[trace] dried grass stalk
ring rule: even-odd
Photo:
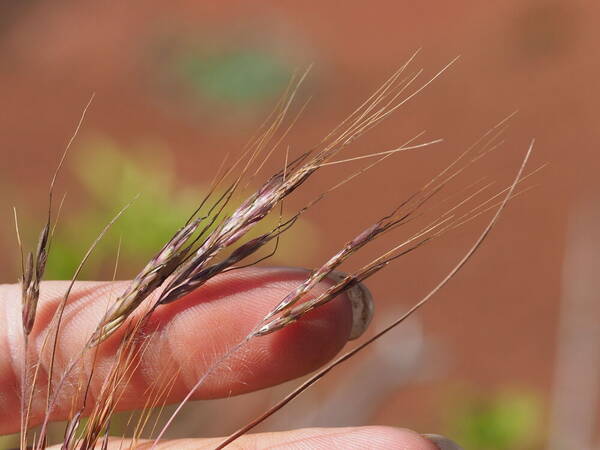
[[[75,281],[97,243],[127,206],[112,219],[89,249],[75,273],[42,344],[42,349],[50,348],[45,414],[39,434],[32,439],[34,448],[44,448],[47,441],[47,426],[61,390],[69,386],[71,372],[82,364],[86,356],[92,355],[92,370],[76,389],[63,445],[64,449],[106,447],[111,416],[117,407],[125,385],[134,372],[148,344],[143,338],[143,327],[155,309],[176,301],[221,273],[237,268],[293,227],[299,218],[328,194],[396,153],[429,146],[441,140],[416,143],[422,132],[397,148],[352,158],[334,159],[343,150],[419,93],[446,70],[453,61],[417,88],[412,87],[423,71],[406,72],[415,55],[313,149],[290,161],[287,150],[283,168],[270,177],[230,213],[225,212],[236,195],[258,176],[266,161],[282,143],[290,129],[283,124],[306,72],[295,77],[257,136],[250,141],[238,159],[224,171],[219,170],[207,194],[185,224],[174,234],[145,266],[99,320],[98,326],[79,355],[67,365],[57,382],[53,383],[54,360],[64,309]],[[444,187],[470,166],[502,144],[498,140],[504,131],[507,118],[491,129],[445,169],[383,217],[360,232],[279,302],[244,339],[217,360],[188,393],[156,437],[156,445],[176,415],[198,387],[229,357],[249,341],[285,328],[378,272],[400,257],[441,236],[495,207],[496,213],[474,245],[441,283],[402,317],[372,338],[331,363],[266,413],[239,430],[222,443],[220,448],[228,444],[276,411],[334,368],[386,333],[427,302],[467,261],[482,243],[510,199],[519,194],[514,188],[524,179],[523,171],[532,149],[532,144],[515,179],[511,185],[461,215],[459,210],[490,187],[491,182],[450,207],[431,204]],[[49,253],[52,234],[51,215],[54,183],[70,146],[82,123],[83,115],[51,181],[48,219],[41,232],[36,251],[24,257],[17,225],[17,234],[22,256],[22,275],[23,333],[26,344],[35,322],[40,282],[43,277]],[[282,202],[298,189],[316,172],[330,165],[346,163],[368,157],[376,159],[311,201],[285,221],[281,219]],[[341,278],[321,295],[305,300],[311,290],[366,245],[435,211],[435,218],[381,255]],[[99,344],[125,326],[112,367],[93,406],[88,401]],[[39,364],[30,372],[29,362],[25,359],[23,381],[22,426],[21,446],[25,449],[28,439],[27,431],[35,387],[39,377]],[[177,377],[176,370],[150,389],[147,405],[151,407],[162,405]],[[280,222],[270,230],[244,242],[254,228],[280,207]],[[143,414],[135,428],[133,443],[150,420],[149,414]],[[87,423],[82,425],[83,416],[89,416]]]

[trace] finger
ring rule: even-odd
[[[242,436],[227,448],[238,449],[254,449],[319,450],[341,449],[350,450],[461,450],[457,445],[446,439],[444,440],[455,446],[444,447],[410,430],[379,426],[370,426],[366,427],[338,428],[312,428],[283,432],[253,434]],[[212,449],[221,442],[223,438],[213,438],[209,439],[183,439],[162,442],[157,448],[163,450],[169,449],[192,450]],[[109,449],[127,448],[127,442],[118,439],[110,440]],[[151,447],[152,441],[141,442],[137,441],[136,448],[146,449]]]
[[[287,293],[307,277],[305,270],[280,268],[249,268],[230,272],[214,278],[201,288],[176,302],[158,308],[144,328],[144,338],[133,376],[123,383],[123,393],[117,409],[131,409],[145,407],[149,390],[178,374],[165,401],[174,402],[185,396],[196,382],[229,349],[243,339],[267,312],[271,310]],[[368,304],[370,298],[360,286],[360,295],[349,293],[311,312],[301,320],[277,333],[254,339],[216,368],[214,372],[194,394],[194,398],[211,398],[240,394],[280,383],[312,371],[333,357],[349,338],[355,317],[365,325],[363,314],[354,314],[349,298],[361,298]],[[77,283],[65,310],[56,349],[52,379],[54,387],[59,385],[61,376],[67,368],[72,368],[62,387],[51,415],[52,420],[66,418],[73,407],[73,398],[85,382],[93,364],[93,370],[87,402],[91,405],[101,396],[102,385],[115,363],[115,355],[125,332],[123,327],[99,347],[96,353],[80,357],[82,351],[109,305],[126,286],[127,282],[107,283]],[[18,430],[19,418],[13,413],[19,409],[20,380],[23,369],[23,347],[20,328],[20,302],[18,285],[0,285],[0,434]],[[43,418],[46,397],[44,393],[50,364],[50,345],[42,352],[43,341],[67,285],[63,282],[49,282],[42,285],[40,302],[34,328],[30,337],[29,360],[40,364],[38,387],[31,413],[31,425]],[[315,295],[327,288],[333,281],[324,281],[310,293]]]

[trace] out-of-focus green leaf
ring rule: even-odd
[[[453,404],[446,433],[454,439],[461,443],[465,448],[483,450],[521,450],[530,449],[532,444],[539,438],[542,410],[539,400],[532,393],[520,391],[502,392],[492,397],[483,397],[463,394],[460,401]]]
[[[220,52],[207,53],[191,48],[181,52],[176,59],[176,69],[182,82],[201,97],[224,103],[233,103],[239,106],[249,105],[268,100],[279,94],[284,88],[291,76],[291,69],[274,54],[252,48],[237,48]]]
[[[120,208],[140,194],[130,208],[123,214],[96,248],[84,268],[81,278],[104,278],[112,275],[120,238],[121,242],[118,277],[122,278],[134,276],[188,218],[202,200],[205,188],[180,187],[176,184],[173,166],[164,152],[155,148],[144,148],[139,151],[122,151],[111,141],[103,139],[94,141],[76,153],[72,168],[82,190],[77,195],[82,204],[73,211],[65,212],[59,223],[53,242],[47,268],[47,279],[66,279],[71,278],[85,251]],[[294,246],[280,247],[284,254],[276,255],[275,261],[285,261],[292,258],[285,254],[285,249],[296,257],[300,257],[312,251],[310,245]],[[315,230],[303,219],[297,223],[291,235],[300,235],[316,245]],[[256,232],[264,232],[276,225],[278,218],[274,216],[258,224]],[[226,215],[236,206],[234,201],[222,214]],[[289,237],[284,237],[289,244]]]

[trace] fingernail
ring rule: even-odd
[[[351,303],[353,320],[351,332],[349,338],[351,340],[356,339],[362,335],[372,320],[374,307],[372,294],[370,292],[363,283],[359,283],[347,291],[346,294]],[[329,274],[327,277],[337,283],[347,276],[345,273],[334,271]]]
[[[423,434],[423,436],[432,442],[441,450],[463,450],[463,448],[454,442],[447,438],[439,435],[433,434]]]

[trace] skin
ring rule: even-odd
[[[264,315],[287,293],[306,277],[306,271],[286,268],[247,268],[220,275],[195,292],[174,303],[158,308],[145,331],[151,337],[147,349],[140,355],[138,368],[125,387],[125,394],[117,409],[143,408],[144,393],[151,381],[177,368],[180,372],[167,401],[173,403],[181,399],[214,361],[229,348],[241,340]],[[194,399],[217,398],[262,389],[312,372],[335,356],[347,342],[352,323],[351,306],[346,296],[341,296],[328,304],[312,312],[296,323],[276,333],[250,341],[244,350],[227,359],[194,394]],[[242,437],[231,448],[255,449],[260,448],[312,449],[353,448],[420,450],[438,450],[432,442],[414,432],[395,428],[374,426],[368,427],[324,429],[314,428],[275,433],[252,434]],[[24,350],[20,336],[20,288],[16,285],[0,285],[0,435],[19,431],[20,380]],[[77,284],[65,313],[56,355],[55,373],[61,373],[78,354],[97,324],[108,303],[127,285],[123,282],[108,283],[86,282]],[[45,370],[49,365],[49,357],[39,353],[44,333],[68,285],[64,282],[48,282],[43,284],[34,328],[30,337],[30,360],[39,360]],[[90,404],[99,393],[102,382],[108,372],[122,329],[101,345],[96,356],[95,375],[90,392]],[[165,441],[160,448],[212,448],[220,439],[187,439],[175,441]],[[68,415],[75,382],[67,384],[52,414],[52,420],[64,419]],[[43,419],[44,404],[34,401],[31,424],[39,423]],[[90,364],[76,364],[68,380],[81,380]],[[332,283],[326,280],[312,292],[316,295]],[[43,376],[37,386],[44,385],[46,381]],[[113,442],[114,448],[119,448],[120,442]]]

